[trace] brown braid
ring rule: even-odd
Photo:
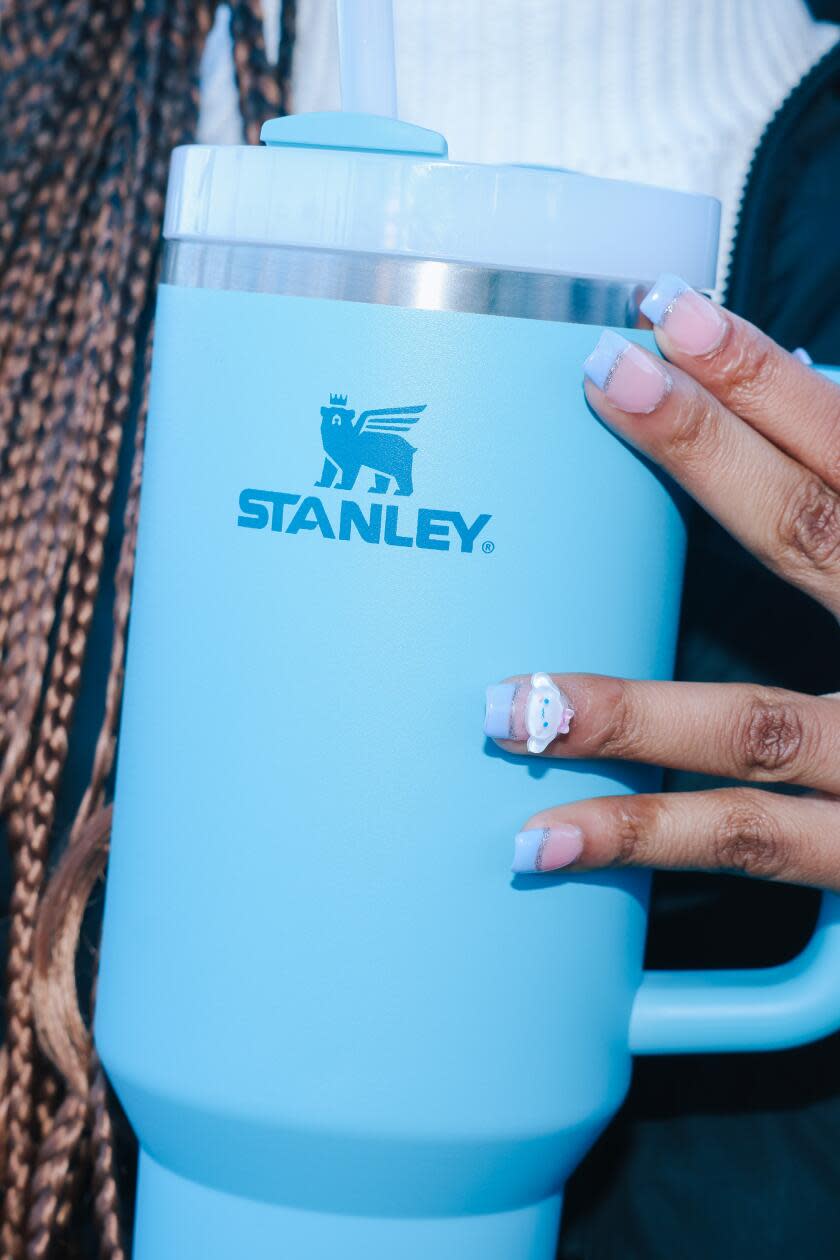
[[[245,126],[246,143],[257,144],[262,123],[266,117],[276,115],[280,106],[280,92],[276,78],[267,61],[260,10],[247,0],[234,0],[231,6],[231,32],[234,42],[234,62],[241,110]]]
[[[119,1202],[114,1161],[114,1139],[110,1113],[108,1107],[107,1085],[103,1071],[95,1055],[93,1055],[90,1101],[92,1117],[91,1143],[93,1154],[93,1183],[95,1216],[99,1229],[100,1249],[103,1260],[124,1260],[125,1255],[121,1241]]]
[[[8,831],[13,843],[14,877],[9,957],[8,1040],[10,1055],[8,1169],[3,1242],[8,1247],[14,1239],[15,1254],[21,1254],[33,1155],[33,1099],[36,1062],[33,1040],[32,984],[32,939],[55,808],[55,789],[67,755],[67,733],[80,678],[87,632],[93,614],[121,436],[120,415],[106,416],[107,404],[112,401],[113,348],[121,291],[121,266],[131,234],[127,231],[117,246],[117,227],[123,211],[111,192],[117,171],[106,167],[105,192],[99,214],[99,227],[104,236],[108,264],[95,276],[88,316],[92,323],[88,368],[82,378],[92,386],[84,414],[84,438],[76,528],[59,619],[57,642],[49,669],[41,719],[30,764],[14,785]],[[132,125],[138,127],[142,171],[148,142],[149,109],[140,91],[128,93],[114,131],[121,145],[130,142]],[[50,565],[47,551],[50,535],[58,532],[56,520],[52,530],[41,530],[34,556],[34,572],[25,574],[27,589]],[[33,662],[42,669],[47,645],[43,642]],[[142,30],[138,0],[132,25]],[[129,222],[136,200],[129,198]],[[157,36],[154,21],[145,30]],[[109,257],[106,246],[114,241]]]
[[[56,190],[47,184],[38,199],[50,203],[53,217],[69,204],[72,208],[61,225],[53,257],[41,248],[38,263],[50,264],[45,275],[43,265],[30,267],[37,280],[39,306],[36,318],[14,320],[20,330],[12,361],[5,365],[11,388],[0,396],[0,434],[4,434],[3,448],[14,471],[0,485],[0,648],[12,633],[12,654],[6,665],[3,701],[18,739],[7,753],[0,781],[0,798],[25,754],[43,669],[45,618],[43,599],[49,599],[62,575],[61,555],[53,550],[50,582],[41,563],[34,563],[24,580],[21,572],[29,549],[40,531],[39,513],[45,508],[43,494],[33,493],[37,484],[33,475],[33,445],[40,473],[45,459],[50,460],[47,491],[56,505],[64,505],[65,529],[73,518],[71,487],[63,488],[61,474],[66,469],[72,478],[80,457],[76,445],[60,438],[70,419],[75,390],[69,372],[59,387],[65,402],[50,406],[50,392],[65,349],[73,364],[86,329],[82,318],[70,323],[87,260],[92,233],[88,224],[81,250],[73,247],[88,190],[83,188],[75,205],[73,193],[78,184],[79,167],[71,159],[62,166],[65,176]],[[23,280],[17,268],[2,293],[17,293]],[[69,323],[71,344],[60,344]],[[44,425],[49,425],[50,441],[45,438]],[[92,122],[97,126],[99,111]]]
[[[66,1104],[55,1117],[54,1126],[41,1145],[32,1191],[32,1203],[29,1215],[28,1254],[36,1256],[44,1233],[51,1239],[53,1229],[69,1216],[73,1195],[65,1195],[69,1165],[64,1152],[76,1150],[90,1116],[89,1073],[102,1071],[93,1055],[89,1032],[81,1017],[76,991],[75,970],[75,948],[89,896],[104,873],[111,822],[110,806],[95,813],[76,836],[76,842],[68,846],[41,902],[35,944],[35,976],[34,1001],[40,1046],[68,1085]]]
[[[0,1181],[5,1185],[7,1115],[8,1109],[7,1103],[8,1053],[7,1049],[4,1045],[0,1051]]]
[[[57,1228],[65,1184],[70,1173],[71,1163],[83,1134],[87,1117],[87,1101],[70,1092],[60,1106],[52,1128],[42,1145],[42,1158],[33,1178],[32,1189],[33,1204],[29,1218],[27,1257],[36,1260],[47,1256]]]
[[[282,2],[279,46],[277,56],[276,75],[279,92],[279,114],[289,115],[293,110],[292,74],[297,14],[295,1]]]
[[[85,1181],[84,1158],[90,1159],[91,1201],[103,1259],[123,1260],[114,1142],[105,1083],[76,994],[75,957],[86,901],[104,869],[110,815],[102,808],[114,757],[133,564],[148,366],[147,307],[155,279],[167,164],[172,146],[191,139],[197,116],[198,61],[216,4],[208,0],[0,0],[0,192],[5,212],[0,228],[0,696],[0,799],[12,856],[6,1043],[0,1062],[0,1170],[6,1186],[0,1240],[1,1260],[47,1257],[71,1217],[75,1192]],[[116,573],[112,656],[91,778],[54,877],[44,889],[58,799],[105,553],[113,496],[133,411],[138,412],[122,544]],[[235,66],[247,137],[256,140],[262,120],[287,104],[293,5],[284,0],[282,75],[275,78],[266,62],[258,0],[242,0],[231,7]]]

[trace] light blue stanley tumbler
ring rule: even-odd
[[[511,758],[482,737],[484,687],[512,672],[554,669],[666,678],[672,667],[685,537],[680,505],[660,476],[596,421],[583,403],[580,366],[604,325],[634,330],[639,292],[666,268],[707,289],[714,277],[719,212],[713,200],[553,170],[449,163],[441,136],[393,120],[347,114],[284,118],[265,125],[265,147],[188,147],[175,152],[169,194],[145,476],[96,1030],[100,1054],[141,1143],[135,1260],[551,1260],[565,1180],[624,1098],[633,1053],[783,1046],[823,1034],[840,1018],[840,944],[831,906],[803,958],[770,972],[642,974],[648,875],[631,871],[530,879],[509,874],[513,833],[533,811],[585,795],[657,788],[656,770]]]

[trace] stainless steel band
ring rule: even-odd
[[[165,243],[162,280],[174,285],[323,298],[433,310],[459,311],[570,323],[631,327],[638,325],[638,305],[648,286],[637,283],[478,267],[467,264],[384,255],[235,243],[174,240]]]

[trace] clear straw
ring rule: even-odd
[[[394,33],[392,0],[337,0],[342,107],[344,111],[366,113],[390,117],[397,117]]]

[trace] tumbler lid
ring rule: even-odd
[[[546,167],[460,163],[448,160],[446,142],[439,134],[398,120],[351,113],[293,115],[266,123],[261,134],[266,146],[184,146],[173,152],[164,230],[168,239],[294,246],[459,262],[488,267],[645,282],[665,271],[677,273],[700,290],[715,287],[720,207],[715,198]]]

